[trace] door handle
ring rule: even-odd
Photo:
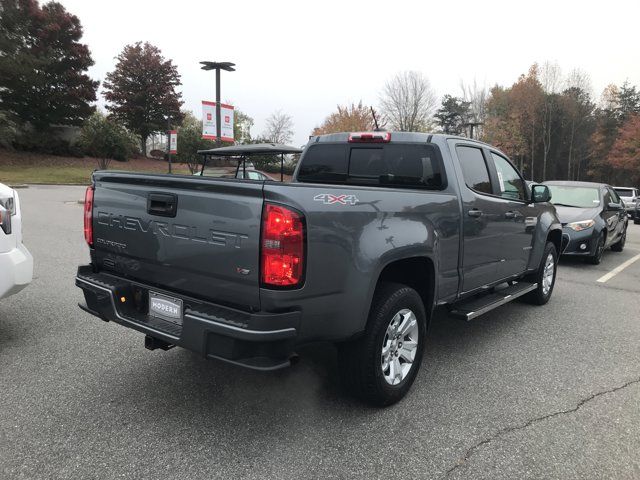
[[[468,211],[468,215],[471,217],[477,218],[481,217],[483,213],[481,210],[475,208]]]
[[[515,219],[518,215],[516,214],[518,213],[513,211],[509,211],[505,213],[504,217],[507,219]]]
[[[152,215],[171,217],[175,217],[177,209],[177,195],[169,194],[149,193],[147,200],[147,212]]]

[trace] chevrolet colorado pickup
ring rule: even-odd
[[[520,296],[536,304],[546,304],[553,291],[562,231],[546,185],[529,186],[503,153],[490,145],[465,138],[405,132],[362,132],[313,136],[303,151],[291,183],[199,176],[162,175],[96,171],[86,192],[84,234],[90,249],[91,264],[79,267],[75,284],[83,290],[86,303],[80,308],[106,321],[112,321],[145,333],[145,347],[167,349],[177,345],[213,358],[256,369],[269,370],[288,366],[296,347],[315,341],[336,342],[345,385],[362,399],[376,405],[390,405],[405,396],[416,376],[424,353],[426,333],[435,307],[446,305],[454,316],[470,319]]]

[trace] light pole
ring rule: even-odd
[[[220,71],[223,70],[231,72],[235,71],[235,64],[230,62],[221,62],[201,61],[202,67],[200,68],[206,71],[212,70],[216,70],[216,142],[219,147],[222,142],[221,137],[221,122],[220,89]]]
[[[171,148],[170,142],[171,140],[171,118],[168,114],[167,117],[167,141],[166,139],[167,144],[168,168],[168,173],[171,174],[172,172]]]
[[[468,122],[463,124],[462,125],[462,126],[471,128],[470,129],[470,134],[469,138],[473,139],[474,137],[474,127],[478,127],[485,124],[483,123],[485,122]]]

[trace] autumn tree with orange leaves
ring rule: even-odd
[[[346,106],[337,105],[337,111],[330,114],[323,122],[320,126],[315,128],[311,134],[318,135],[333,133],[343,132],[372,131],[375,127],[374,118],[370,107],[366,106],[361,101],[357,104],[352,103]]]
[[[611,149],[607,158],[608,163],[615,169],[621,177],[628,178],[633,186],[640,184],[640,115],[636,114],[632,114],[627,119],[619,130],[617,137]]]

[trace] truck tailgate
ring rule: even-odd
[[[95,185],[93,217],[95,264],[101,269],[117,273],[142,282],[207,300],[231,305],[249,310],[259,308],[259,235],[263,200],[262,183],[223,179],[113,172],[94,172]]]

